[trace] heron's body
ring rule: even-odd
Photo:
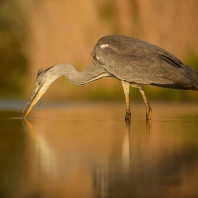
[[[124,36],[116,35],[102,37],[95,46],[93,50],[92,55],[103,67],[106,71],[120,80],[141,85],[153,85],[161,87],[173,88],[178,89],[183,89],[198,90],[198,72],[187,66],[186,66],[179,60],[174,56],[168,52],[158,47],[137,39]]]
[[[198,90],[198,72],[190,67],[185,65],[177,58],[165,50],[161,48],[143,41],[134,38],[118,35],[110,35],[101,38],[96,44],[91,53],[93,59],[91,64],[82,72],[77,72],[73,66],[67,63],[58,64],[45,70],[39,71],[37,78],[37,82],[36,87],[42,84],[42,93],[33,103],[31,99],[24,111],[24,118],[27,115],[33,105],[37,102],[40,97],[47,89],[52,82],[56,80],[60,76],[65,75],[68,80],[73,84],[78,85],[86,84],[104,77],[112,77],[121,81],[123,86],[126,99],[126,119],[130,119],[129,90],[130,85],[139,89],[146,105],[146,115],[147,119],[151,119],[151,109],[148,103],[143,90],[143,85],[152,85],[167,88],[190,90]],[[37,91],[41,89],[41,88],[36,88]]]

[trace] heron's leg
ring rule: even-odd
[[[129,88],[130,84],[128,82],[122,81],[121,80],[123,88],[125,96],[126,104],[126,110],[125,121],[131,120],[131,113],[130,108],[129,93]]]
[[[152,110],[148,102],[146,97],[142,86],[141,86],[139,87],[138,87],[141,94],[143,98],[144,102],[146,106],[146,119],[149,120],[151,119]]]

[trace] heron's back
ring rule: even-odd
[[[135,83],[143,85],[147,84],[152,85],[168,88],[179,89],[183,89],[198,90],[198,72],[188,66],[185,65],[178,59],[173,55],[165,50],[161,48],[138,39],[120,35],[110,35],[101,38],[96,44],[93,50],[92,54],[93,58],[101,64],[105,70],[113,76],[117,78],[131,83]]]

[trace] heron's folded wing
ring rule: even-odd
[[[140,55],[119,54],[112,51],[110,51],[103,56],[99,57],[103,63],[103,67],[110,73],[118,79],[133,83],[141,84],[143,85],[150,84],[158,86],[176,88],[180,88],[180,83],[186,81],[187,84],[191,82],[185,77],[185,73],[184,69],[173,60],[169,57],[167,57],[157,54],[149,54],[140,56]]]

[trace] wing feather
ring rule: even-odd
[[[110,48],[100,50],[102,51],[96,55],[99,57],[99,61],[102,62],[104,69],[120,80],[124,80],[131,83],[135,83],[145,85],[153,84],[152,85],[168,87],[176,88],[180,86],[178,82],[182,82],[183,77],[184,79],[185,72],[181,66],[176,62],[170,58],[163,55],[155,54],[152,53],[144,55],[139,55],[119,54]]]
[[[125,36],[119,35],[110,35],[101,38],[96,44],[92,52],[93,59],[103,66],[106,71],[118,79],[133,83],[144,85],[153,85],[163,87],[173,88],[180,89],[197,89],[194,84],[198,85],[197,80],[192,80],[197,78],[197,72],[189,67],[185,65],[178,59],[173,55],[167,51],[159,47],[137,39]]]

